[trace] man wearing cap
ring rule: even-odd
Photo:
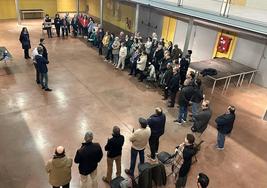
[[[69,186],[71,179],[71,175],[72,159],[65,156],[65,150],[63,146],[59,146],[55,149],[55,153],[52,159],[49,160],[46,165],[46,170],[49,176],[49,182],[52,186],[54,188],[60,188],[61,186],[64,188],[69,188]]]
[[[151,115],[147,121],[149,126],[151,130],[151,135],[149,139],[149,143],[151,154],[147,156],[150,158],[151,158],[152,161],[155,160],[155,155],[158,151],[159,143],[159,139],[164,133],[165,129],[166,117],[161,108],[159,107],[158,106],[155,110],[155,114]]]
[[[140,164],[144,163],[144,151],[149,139],[151,132],[150,128],[147,125],[147,120],[143,118],[139,118],[139,120],[140,128],[135,131],[133,129],[133,134],[131,135],[130,140],[132,142],[131,151],[131,156],[130,169],[125,169],[125,173],[131,176],[134,176],[134,173],[137,155],[139,153],[140,160]]]
[[[81,183],[80,187],[83,188],[98,188],[97,175],[97,168],[98,164],[102,158],[103,156],[102,150],[100,145],[98,144],[100,143],[93,143],[93,133],[89,130],[85,135],[84,139],[85,141],[82,145],[80,149],[77,150],[74,161],[75,163],[79,164],[79,167],[78,167],[80,175],[80,183]],[[92,184],[90,185],[88,180],[88,176],[89,174],[92,180]]]

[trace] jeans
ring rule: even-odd
[[[119,57],[119,54],[113,54],[113,63],[116,67],[117,66]]]
[[[48,38],[52,38],[52,29],[53,28],[49,27],[47,29]]]
[[[186,121],[187,117],[187,108],[189,107],[185,106],[179,106],[179,112],[178,121],[181,122],[182,122],[182,120]]]
[[[66,36],[65,35],[65,33],[67,37],[68,35],[68,29],[66,28],[62,28],[62,37]]]
[[[113,158],[111,158],[107,157],[107,175],[106,177],[108,182],[110,182],[112,179],[113,165],[114,160],[116,164],[116,170],[117,170],[116,174],[117,178],[119,176],[121,176],[121,155]]]
[[[136,77],[137,72],[137,68],[136,70],[137,65],[135,61],[134,63],[131,64],[131,69],[130,74],[132,75],[133,73]]]
[[[199,112],[199,108],[200,104],[198,103],[193,102],[192,105],[192,114],[193,116],[197,114]]]
[[[36,82],[39,83],[40,83],[40,74],[37,67],[37,63],[34,63],[34,65],[36,72]]]
[[[144,163],[144,149],[142,150],[137,150],[133,148],[131,148],[131,156],[130,169],[130,173],[133,177],[135,168],[137,156],[137,155],[139,152],[140,164],[142,164]]]
[[[155,153],[159,152],[158,151],[159,144],[159,140],[160,136],[150,136],[149,140],[149,144],[151,152],[151,158],[154,159],[155,159]]]
[[[48,74],[46,73],[40,73],[40,76],[41,80],[40,81],[42,86],[46,89],[48,88]]]
[[[58,188],[62,187],[63,188],[69,188],[69,183],[67,184],[62,186],[56,187],[58,186],[51,186],[54,188]]]
[[[113,61],[113,58],[112,49],[108,49],[107,54],[105,58],[107,59],[105,60],[109,60]]]
[[[217,146],[220,148],[224,148],[225,136],[227,135],[220,133],[218,130],[217,139]]]
[[[98,188],[97,173],[97,169],[94,170],[94,171],[90,173],[91,181],[92,179],[91,185],[88,180],[88,174],[87,176],[83,175],[80,175],[80,188]]]

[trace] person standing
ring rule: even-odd
[[[180,126],[183,123],[185,123],[187,118],[188,108],[189,102],[193,94],[194,90],[194,89],[192,85],[186,85],[181,89],[178,101],[179,107],[179,113],[178,118],[173,122],[177,122]]]
[[[72,19],[71,21],[72,31],[74,37],[77,37],[78,33],[78,17],[76,14]]]
[[[197,152],[194,146],[195,140],[194,136],[191,134],[187,134],[184,143],[183,143],[176,147],[176,151],[178,154],[178,158],[176,162],[178,167],[179,165],[180,167],[177,181],[176,182],[176,188],[183,188],[186,186],[187,178],[189,172],[192,164],[192,158],[196,153]]]
[[[137,70],[140,75],[139,78],[139,82],[142,82],[145,76],[144,75],[144,71],[146,67],[147,59],[147,55],[145,51],[143,51],[142,50],[141,55],[137,61]]]
[[[204,98],[203,92],[203,88],[201,88],[201,83],[202,83],[200,79],[198,77],[195,81],[194,79],[195,84],[194,82],[194,93],[190,101],[192,104],[192,116],[196,115],[198,113],[200,106],[201,102]]]
[[[151,154],[147,156],[153,161],[157,160],[156,159],[156,153],[158,153],[159,141],[160,136],[161,136],[164,134],[165,130],[166,117],[164,113],[163,112],[162,108],[158,107],[155,110],[155,114],[151,115],[147,121],[148,125],[149,126],[151,130],[151,134],[149,140],[150,151],[151,153]]]
[[[121,46],[119,52],[119,58],[118,65],[116,67],[117,69],[120,68],[121,65],[121,70],[124,70],[125,65],[125,61],[127,54],[127,48],[124,43],[123,41],[121,44]]]
[[[65,35],[68,37],[68,32],[69,34],[68,29],[69,25],[68,27],[69,23],[67,17],[63,17],[61,20],[61,24],[62,36],[64,39]]]
[[[175,68],[174,70],[173,68],[173,75],[170,80],[168,87],[169,88],[167,88],[170,94],[170,101],[168,107],[172,108],[173,106],[174,108],[175,103],[176,95],[179,90],[180,85],[179,81],[180,77],[179,73],[179,69]]]
[[[119,57],[120,44],[119,37],[115,37],[115,39],[112,45],[112,49],[113,61],[113,65],[116,66],[117,66]]]
[[[131,176],[134,176],[134,172],[138,153],[139,153],[140,160],[140,164],[143,164],[145,159],[144,158],[144,151],[149,139],[151,134],[151,130],[150,129],[147,125],[147,120],[143,118],[139,118],[139,123],[141,127],[135,131],[133,129],[133,133],[130,138],[131,143],[132,141],[131,152],[130,169],[125,169],[125,173]]]
[[[203,173],[199,173],[197,179],[197,188],[207,188],[209,184],[209,179],[207,175]]]
[[[222,150],[224,149],[225,137],[226,136],[231,134],[233,127],[235,119],[235,107],[233,106],[229,106],[226,113],[217,117],[215,121],[217,124],[218,135],[217,136],[217,143],[216,147],[218,150]]]
[[[93,143],[93,133],[90,131],[86,132],[84,139],[86,141],[82,144],[81,148],[77,150],[75,157],[74,162],[79,165],[78,170],[79,168],[81,188],[98,188],[97,173],[97,167],[103,156],[102,150],[100,145],[98,144],[100,143]],[[91,176],[92,182],[91,186],[89,185],[88,176],[89,175]]]
[[[60,37],[60,33],[61,21],[59,14],[56,14],[54,20],[54,24],[56,29],[57,37]]]
[[[48,173],[49,177],[49,182],[52,186],[54,188],[61,188],[59,187],[65,188],[69,188],[70,183],[71,179],[71,175],[72,159],[67,157],[65,154],[65,150],[63,146],[59,146],[55,149],[55,153],[52,159],[49,160],[46,165],[46,172]]]
[[[103,176],[102,180],[107,183],[110,183],[112,179],[113,165],[114,160],[116,164],[116,171],[117,169],[116,175],[117,177],[121,176],[121,163],[122,147],[124,143],[124,136],[120,134],[120,128],[117,126],[115,126],[114,125],[113,130],[112,138],[108,139],[108,141],[105,147],[105,149],[107,152],[107,175],[105,176]]]
[[[41,46],[43,50],[43,52],[42,56],[47,60],[48,60],[48,53],[46,47],[44,46],[45,42],[45,40],[46,39],[42,38],[40,40],[39,46]]]
[[[37,63],[37,68],[40,74],[40,80],[42,87],[42,89],[45,89],[45,91],[51,91],[53,90],[48,87],[48,71],[47,64],[50,62],[42,56],[43,52],[43,48],[39,46],[37,49],[38,53],[39,54],[35,56],[35,59]]]
[[[33,64],[35,68],[36,72],[36,83],[39,84],[40,84],[40,74],[38,70],[37,63],[35,58],[38,54],[37,47],[33,49],[35,50],[32,51],[32,56]]]
[[[21,32],[20,34],[19,41],[20,41],[22,45],[22,49],[24,49],[24,57],[25,59],[29,59],[30,58],[29,54],[29,50],[31,47],[30,39],[28,31],[26,27],[23,27]]]
[[[48,14],[45,15],[44,24],[44,29],[47,30],[48,38],[52,38],[52,21]]]
[[[180,76],[181,80],[179,81],[181,81],[181,85],[184,85],[184,81],[186,80],[186,77],[189,66],[189,61],[185,58],[183,57],[180,61]]]
[[[192,128],[191,129],[195,136],[196,140],[196,144],[198,144],[200,142],[200,138],[203,133],[206,129],[208,125],[210,119],[212,115],[212,114],[209,103],[211,103],[207,100],[204,100],[202,103],[202,111],[198,112],[198,113],[192,116],[193,124]]]

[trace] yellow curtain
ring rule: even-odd
[[[171,41],[173,41],[175,33],[176,28],[176,24],[177,20],[173,18],[165,16],[164,15],[163,21],[162,34],[162,38],[164,38],[166,42]]]

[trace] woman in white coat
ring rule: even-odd
[[[142,53],[140,57],[137,62],[137,70],[140,75],[139,80],[141,82],[143,81],[144,77],[144,71],[146,67],[147,59],[147,55],[145,51],[142,51]]]
[[[126,55],[127,57],[127,48],[124,43],[123,41],[121,44],[120,52],[119,50],[119,55],[118,66],[117,64],[116,69],[120,68],[121,65],[121,70],[124,70]]]

